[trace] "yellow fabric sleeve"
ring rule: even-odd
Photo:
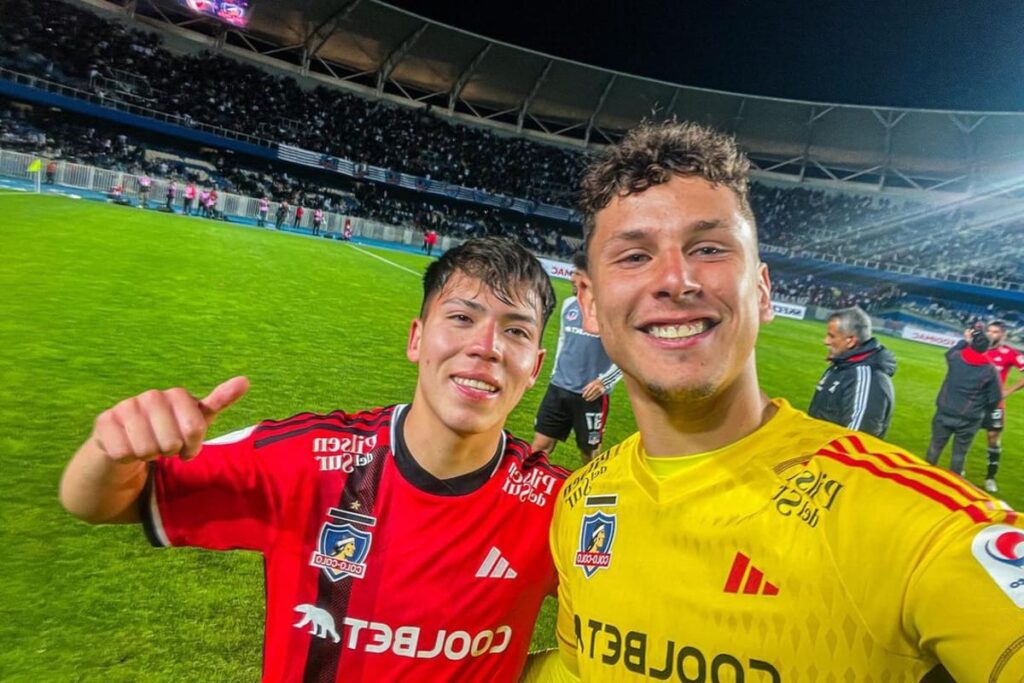
[[[1010,534],[1017,544],[1024,538],[1019,520],[1017,524],[963,525],[941,532],[911,578],[907,593],[903,617],[906,631],[916,639],[920,648],[932,652],[958,683],[1018,683],[1024,680],[1024,592],[1020,568],[999,560],[987,552],[1000,535]]]

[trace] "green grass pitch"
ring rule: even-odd
[[[251,393],[224,414],[211,432],[216,435],[267,417],[285,417],[303,410],[357,409],[410,399],[416,370],[403,356],[409,322],[417,312],[424,257],[306,238],[71,199],[3,193],[0,197],[0,372],[5,397],[0,418],[0,681],[256,681],[260,673],[263,609],[262,564],[255,554],[150,549],[137,527],[91,527],[73,520],[57,505],[57,483],[64,464],[90,430],[93,416],[122,398],[152,387],[184,386],[199,394],[238,373],[252,380]],[[757,358],[766,391],[805,409],[824,365],[823,324],[779,319],[762,331]],[[934,397],[945,373],[941,349],[885,338],[898,357],[897,411],[889,439],[919,455],[927,444]],[[1010,400],[1001,493],[1015,507],[1024,502],[1024,401],[1019,394]],[[635,429],[621,386],[614,394],[606,441],[613,444]],[[546,381],[539,383],[510,418],[509,429],[528,439]],[[549,600],[537,629],[534,645],[552,646],[554,608]],[[968,478],[981,482],[985,456],[980,435],[969,456]],[[572,448],[561,446],[553,459],[569,467],[578,464]],[[544,343],[551,352],[543,377],[549,375],[557,331],[550,326]],[[560,297],[570,293],[567,282],[555,283]]]

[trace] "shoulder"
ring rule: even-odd
[[[546,453],[539,451],[532,451],[530,444],[506,431],[506,442],[504,456],[505,461],[511,460],[517,464],[519,470],[523,472],[537,471],[553,477],[561,482],[567,479],[571,474],[570,470],[550,462]]]
[[[581,499],[591,493],[614,490],[617,484],[629,476],[629,460],[636,452],[640,444],[640,434],[637,432],[595,457],[583,467],[573,471],[563,486],[560,498],[560,507],[574,510]]]
[[[1023,369],[1024,369],[1024,352],[1005,344],[1001,349],[1005,352],[1009,362],[1015,364]]]
[[[354,412],[334,411],[325,414],[309,412],[299,413],[283,420],[265,420],[252,428],[251,437],[254,447],[259,448],[286,442],[293,445],[307,443],[312,454],[327,454],[368,452],[377,446],[379,433],[390,430],[395,405]],[[353,436],[363,437],[358,442]]]
[[[915,529],[920,533],[945,519],[958,518],[969,524],[988,523],[1004,513],[1003,506],[965,480],[945,470],[932,466],[900,447],[867,434],[840,428],[839,433],[832,433],[801,461],[782,463],[776,470],[781,478],[806,493],[831,512],[835,511],[833,517],[853,520],[867,533],[873,526],[878,533],[901,535],[901,530]]]
[[[526,509],[534,511],[545,510],[544,514],[549,518],[555,506],[554,502],[569,474],[568,470],[551,463],[544,452],[531,452],[529,444],[506,433],[506,442],[504,456],[495,472],[496,476],[502,477],[501,491],[514,497],[522,504],[528,504]]]

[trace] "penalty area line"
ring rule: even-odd
[[[359,252],[388,264],[399,269],[418,277],[422,277],[422,273],[416,271],[387,259],[372,252],[357,246],[349,241],[348,246],[353,249]]]

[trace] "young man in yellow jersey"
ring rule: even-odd
[[[582,183],[587,268],[579,293],[586,319],[598,329],[610,358],[622,369],[639,431],[573,474],[561,492],[550,539],[559,575],[558,655],[534,658],[526,677],[531,680],[796,682],[800,681],[898,681],[1019,682],[1024,678],[1024,530],[1016,514],[962,480],[870,435],[811,418],[780,399],[770,399],[759,386],[754,352],[759,326],[772,318],[769,275],[759,258],[755,220],[748,201],[748,162],[731,139],[695,124],[667,123],[640,126],[591,165]]]

